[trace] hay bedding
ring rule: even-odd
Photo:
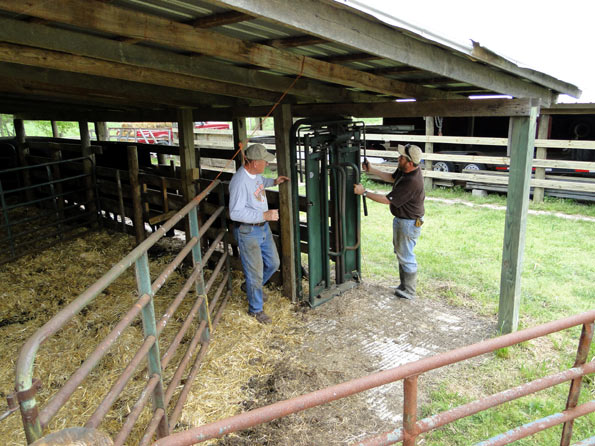
[[[396,340],[408,336],[423,338],[425,329],[438,334],[432,341],[443,351],[455,346],[452,337],[442,335],[437,327],[429,325],[428,310],[453,310],[446,305],[421,299],[410,306],[382,295],[391,293],[387,286],[366,284],[314,310],[294,306],[276,290],[270,289],[265,309],[273,319],[273,325],[264,326],[247,316],[245,296],[239,289],[242,279],[237,273],[233,278],[234,291],[217,328],[176,430],[182,430],[387,368],[377,353],[362,348],[362,342],[376,332]],[[67,303],[83,291],[134,247],[134,239],[126,235],[97,232],[55,247],[36,256],[27,256],[0,268],[0,334],[3,339],[0,352],[5,359],[0,366],[0,396],[4,397],[14,388],[14,364],[20,347],[31,334]],[[331,445],[346,444],[372,433],[393,429],[398,423],[383,416],[369,401],[380,398],[366,392],[216,440],[208,443],[233,446],[246,445]],[[55,337],[41,346],[34,375],[44,381],[38,399],[42,404],[61,386],[136,299],[133,267]],[[122,337],[49,426],[48,432],[83,425],[105,393],[133,355],[142,338],[142,326],[137,321],[123,333]],[[145,383],[145,371],[134,377],[100,427],[111,435],[119,429]],[[480,321],[470,312],[459,315],[471,328],[457,335],[456,344],[463,345],[478,340],[492,332],[491,321]],[[0,443],[7,445],[21,445],[25,443],[19,414],[0,422]],[[174,273],[155,298],[156,315],[161,315],[179,289],[187,270]],[[149,254],[153,278],[172,257],[172,247],[167,244]],[[166,347],[183,322],[183,316],[174,316],[159,339]],[[399,411],[402,401],[398,390],[387,403],[394,412]],[[181,354],[181,350],[164,372],[167,383]],[[126,444],[135,445],[143,432],[136,430]],[[186,315],[194,299],[186,299],[187,303],[176,314]],[[150,416],[147,409],[138,424],[145,426]],[[389,306],[373,307],[379,300],[387,301]]]
[[[0,334],[3,338],[0,353],[5,359],[0,366],[0,396],[3,400],[14,388],[14,367],[20,348],[31,335],[61,309],[98,279],[135,246],[134,238],[126,235],[103,232],[95,232],[34,255],[30,255],[0,267]],[[246,315],[245,295],[239,291],[242,278],[234,276],[234,296],[227,306],[179,423],[178,430],[235,414],[243,409],[245,400],[250,398],[250,387],[246,385],[254,376],[270,374],[276,362],[284,356],[283,351],[299,342],[299,322],[295,321],[291,304],[276,291],[270,292],[271,301],[267,303],[267,312],[275,319],[275,324],[265,327]],[[44,382],[36,400],[43,405],[65,382],[130,307],[137,297],[133,266],[57,334],[41,346],[33,373]],[[82,386],[51,422],[46,432],[54,432],[64,428],[83,425],[136,351],[142,340],[142,324],[137,320],[126,330]],[[118,431],[144,385],[146,374],[144,369],[133,378],[100,427],[111,435]],[[155,298],[155,314],[161,316],[181,286],[189,271],[183,269],[173,274]],[[23,445],[25,441],[20,415],[16,413],[0,423],[0,442],[4,445]],[[160,338],[161,355],[179,329],[196,296],[189,296],[168,323]],[[169,239],[149,253],[152,280],[174,256],[173,249],[179,244]],[[193,333],[189,333],[164,373],[166,383],[170,379]],[[136,444],[142,434],[140,430],[133,433],[126,444]],[[151,416],[146,409],[138,424],[145,426]]]

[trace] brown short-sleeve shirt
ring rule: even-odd
[[[423,217],[425,212],[424,205],[425,196],[423,175],[419,167],[408,173],[404,173],[397,169],[393,174],[394,181],[393,188],[390,193],[386,196],[390,202],[390,210],[393,215],[398,218],[409,219],[414,219]]]

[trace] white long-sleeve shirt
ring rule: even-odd
[[[229,186],[230,196],[229,211],[231,220],[238,222],[249,223],[260,223],[264,221],[264,214],[268,209],[268,205],[266,197],[265,189],[274,185],[274,180],[270,178],[250,174],[241,166],[233,176]]]

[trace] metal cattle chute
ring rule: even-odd
[[[365,146],[365,128],[363,123],[344,119],[329,121],[318,121],[304,119],[296,122],[292,128],[292,177],[305,182],[306,194],[306,215],[300,215],[299,204],[298,181],[292,181],[295,233],[300,234],[305,230],[307,234],[307,255],[309,288],[308,295],[310,306],[316,306],[358,284],[361,276],[360,198],[353,193],[353,185],[360,182],[360,169],[361,151]],[[296,237],[295,250],[296,270],[301,272],[301,237]],[[297,283],[298,295],[302,295],[301,281],[298,277]],[[335,266],[333,275],[331,269],[331,261]]]

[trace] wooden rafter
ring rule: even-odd
[[[352,54],[338,55],[328,56],[316,57],[317,59],[332,63],[340,63],[356,61],[377,60],[381,58],[377,55],[373,55],[366,53],[350,53]]]
[[[424,73],[424,71],[416,68],[405,66],[399,66],[397,67],[382,67],[370,69],[365,71],[375,74],[382,75],[407,75]]]
[[[305,98],[306,102],[372,102],[380,100],[371,95],[324,85],[305,79],[301,79],[294,83],[292,79],[225,64],[201,57],[186,56],[152,48],[124,43],[72,31],[31,24],[24,28],[20,21],[0,18],[0,27],[3,31],[3,40],[20,45],[35,47],[142,67],[150,68],[213,80],[225,79],[227,83],[282,93],[293,84],[291,93]]]
[[[103,77],[92,76],[75,73],[0,63],[0,76],[4,78],[6,83],[11,80],[15,89],[37,88],[53,90],[53,95],[57,97],[63,93],[67,98],[72,95],[89,98],[104,99],[109,102],[119,98],[128,103],[135,103],[160,104],[172,106],[203,106],[215,103],[222,106],[248,105],[247,101],[207,93],[184,90]]]
[[[368,117],[390,117],[457,116],[465,117],[472,116],[527,116],[540,100],[524,99],[487,99],[479,100],[457,99],[455,100],[442,100],[403,102],[392,102],[364,104],[295,104],[291,106],[293,116],[298,117],[352,116],[363,118]],[[268,111],[267,107],[235,108],[234,113],[238,116],[264,116]]]
[[[134,38],[141,37],[146,41],[226,59],[236,62],[256,65],[290,74],[299,74],[311,78],[398,97],[435,98],[448,98],[453,96],[435,89],[421,87],[365,73],[345,67],[290,53],[268,46],[247,42],[207,30],[201,29],[160,17],[136,11],[129,10],[94,0],[65,0],[50,2],[43,0],[29,0],[26,5],[8,0],[0,0],[0,9],[38,17],[49,20]]]
[[[277,48],[287,48],[305,46],[320,44],[325,43],[325,40],[314,36],[304,35],[306,36],[295,36],[284,38],[263,40],[258,42],[259,44],[271,46]]]
[[[0,43],[0,61],[56,70],[81,73],[158,85],[176,88],[213,93],[233,97],[241,97],[272,102],[278,100],[279,96],[272,92],[234,85],[180,74],[145,68],[141,69],[122,64],[29,47]]]
[[[229,11],[222,13],[214,14],[192,20],[188,24],[197,28],[209,28],[231,24],[237,23],[253,19],[253,17],[247,14],[241,13],[234,11]]]

